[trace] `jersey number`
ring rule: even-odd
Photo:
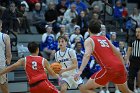
[[[33,61],[32,64],[32,68],[33,70],[37,70],[37,62]]]
[[[98,39],[98,41],[101,45],[101,47],[109,47],[108,42],[107,44],[106,40],[102,40]]]

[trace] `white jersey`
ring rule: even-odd
[[[71,67],[73,63],[72,64],[72,59],[77,59],[76,55],[75,50],[74,50],[70,48],[65,48],[67,49],[63,52],[60,51],[62,50],[57,51],[55,54],[55,59],[58,63],[59,61],[62,66],[62,68],[67,68]],[[77,70],[78,69],[72,69],[74,70],[67,71],[63,73],[62,72],[62,76],[64,76],[75,75]]]
[[[4,39],[4,34],[0,32],[0,67],[2,67],[6,65],[5,50],[5,46]]]

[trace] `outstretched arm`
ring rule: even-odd
[[[44,59],[44,65],[46,69],[50,75],[56,78],[59,78],[59,75],[54,72],[50,67],[50,65],[46,59]]]
[[[2,75],[11,71],[22,65],[25,60],[26,59],[22,58],[20,59],[15,63],[13,65],[9,66],[0,72],[0,75]]]
[[[94,49],[94,42],[90,39],[92,38],[89,38],[85,40],[84,45],[85,49],[85,53],[83,57],[82,64],[81,64],[79,72],[81,72],[82,73],[88,62],[92,53]]]

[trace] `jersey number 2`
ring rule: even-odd
[[[33,70],[37,70],[37,62],[33,61],[32,64],[32,68]]]
[[[98,39],[98,41],[101,45],[101,47],[109,47],[109,46],[106,40],[102,40]]]

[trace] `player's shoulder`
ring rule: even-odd
[[[67,51],[70,52],[75,52],[75,50],[71,48],[67,48]]]

